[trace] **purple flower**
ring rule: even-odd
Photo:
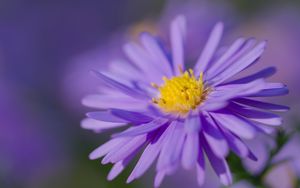
[[[242,78],[232,78],[237,74],[257,62],[265,49],[266,41],[258,42],[254,39],[239,38],[233,44],[226,48],[219,48],[223,30],[223,23],[217,23],[213,29],[198,59],[195,60],[194,69],[186,67],[185,47],[186,21],[183,16],[179,16],[171,22],[170,37],[170,50],[159,38],[143,32],[140,36],[140,44],[131,42],[124,45],[124,50],[130,62],[120,61],[112,66],[109,72],[92,71],[102,82],[100,94],[90,95],[83,99],[83,104],[90,107],[101,109],[101,111],[87,113],[88,118],[82,121],[82,127],[99,132],[115,128],[123,128],[129,126],[129,128],[113,135],[111,139],[90,154],[90,159],[97,159],[103,157],[102,164],[114,163],[114,165],[108,176],[109,181],[113,179],[122,172],[131,160],[143,150],[138,162],[127,180],[128,183],[142,176],[157,158],[155,187],[159,186],[166,175],[172,174],[181,166],[185,169],[196,168],[199,186],[203,184],[205,176],[205,164],[207,159],[223,185],[229,185],[232,181],[231,173],[226,161],[226,157],[231,150],[242,158],[257,159],[242,139],[253,139],[258,132],[269,133],[283,122],[281,117],[268,111],[286,111],[288,107],[260,101],[256,98],[284,95],[288,92],[286,86],[280,83],[269,83],[264,80],[275,73],[275,68],[271,67],[266,68],[259,72]]]

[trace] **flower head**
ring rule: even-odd
[[[242,139],[253,139],[257,132],[271,133],[273,127],[282,124],[280,116],[266,111],[286,111],[287,107],[260,101],[255,98],[283,95],[287,93],[287,89],[282,83],[269,83],[264,80],[276,72],[272,66],[249,76],[233,80],[228,80],[253,64],[259,59],[265,49],[266,41],[258,42],[252,38],[248,39],[240,38],[227,48],[218,48],[224,27],[222,23],[217,23],[213,29],[203,50],[192,69],[185,66],[185,55],[186,21],[183,16],[179,16],[171,23],[170,42],[171,50],[157,38],[147,33],[142,33],[140,37],[140,44],[130,42],[124,46],[124,51],[130,61],[115,64],[110,72],[92,72],[104,83],[100,94],[88,96],[82,100],[85,105],[101,109],[101,111],[87,113],[88,118],[82,121],[82,127],[99,132],[111,129],[129,126],[129,128],[113,135],[111,139],[90,154],[90,159],[97,159],[103,157],[102,164],[113,163],[114,165],[108,176],[109,181],[114,179],[138,153],[143,152],[127,181],[128,183],[140,177],[157,159],[155,183],[156,187],[160,185],[164,177],[173,173],[180,165],[189,170],[196,165],[198,185],[203,185],[205,174],[205,158],[207,158],[222,183],[228,186],[232,181],[231,174],[225,158],[231,150],[242,158],[256,159],[255,155],[251,152]]]

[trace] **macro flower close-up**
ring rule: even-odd
[[[300,93],[299,81],[300,37],[300,1],[296,0],[250,0],[235,0],[229,1],[207,0],[127,0],[118,2],[101,0],[97,1],[78,0],[40,1],[2,0],[0,4],[0,105],[0,188],[183,188],[300,188],[300,103],[298,97]]]
[[[282,125],[282,117],[272,112],[287,111],[289,107],[261,101],[261,97],[270,97],[283,95],[288,93],[287,87],[281,83],[266,82],[266,78],[272,76],[277,70],[273,67],[268,67],[260,71],[244,77],[235,77],[238,73],[246,69],[258,61],[266,48],[266,41],[258,41],[253,38],[239,38],[226,47],[221,45],[224,24],[220,22],[214,26],[203,49],[199,51],[199,58],[191,65],[186,62],[185,39],[189,24],[183,14],[175,18],[170,24],[170,44],[166,44],[158,37],[146,32],[140,34],[138,43],[130,42],[122,46],[127,59],[113,62],[110,70],[101,72],[97,71],[91,71],[100,81],[102,86],[99,93],[86,96],[82,101],[84,105],[100,110],[87,113],[87,118],[82,121],[82,127],[97,132],[103,132],[107,130],[123,128],[112,135],[111,139],[93,151],[90,155],[90,159],[97,159],[103,157],[102,164],[114,163],[107,180],[112,180],[123,171],[130,162],[140,154],[138,161],[127,180],[127,184],[142,176],[157,159],[156,166],[155,187],[160,186],[165,176],[173,173],[181,166],[188,170],[196,167],[196,177],[200,186],[204,183],[206,166],[208,161],[222,183],[227,186],[232,183],[232,176],[226,158],[231,150],[241,158],[247,158],[256,161],[256,156],[248,147],[243,140],[254,139],[258,133],[271,134],[274,128]]]

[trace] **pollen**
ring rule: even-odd
[[[203,73],[200,74],[199,78],[195,77],[192,69],[187,70],[189,71],[184,71],[186,72],[181,71],[181,75],[174,77],[170,78],[164,77],[162,78],[164,82],[161,86],[153,83],[151,85],[159,91],[159,95],[157,98],[153,98],[152,101],[154,103],[163,111],[167,113],[182,115],[186,115],[190,111],[196,109],[205,99],[207,95],[208,90],[205,86],[203,80]]]

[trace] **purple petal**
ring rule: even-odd
[[[275,114],[257,110],[245,107],[242,106],[237,104],[232,103],[229,105],[229,109],[235,113],[240,115],[251,120],[259,122],[265,124],[274,126],[278,126],[282,124],[282,118],[279,116]]]
[[[142,124],[138,126],[132,127],[120,133],[115,134],[113,137],[126,137],[135,136],[151,132],[159,128],[164,125],[169,121],[168,119],[158,118],[150,122],[145,124]]]
[[[171,156],[170,158],[171,153],[169,152],[174,146],[172,142],[172,137],[176,127],[177,123],[178,122],[175,121],[171,122],[167,129],[165,131],[166,137],[163,144],[158,160],[157,165],[156,167],[157,171],[161,171],[163,169],[169,167],[167,166],[171,164]]]
[[[159,161],[157,165],[157,170],[160,170],[168,166],[174,165],[177,161],[179,161],[182,151],[183,144],[185,139],[185,134],[182,123],[177,121],[173,121],[169,126],[172,126],[168,133],[169,135],[165,141],[165,143],[160,155]]]
[[[235,99],[234,101],[244,105],[253,107],[262,109],[267,110],[275,111],[284,112],[289,110],[289,107],[281,105],[269,103],[256,100],[249,99],[245,98],[238,98],[240,99]]]
[[[186,22],[185,17],[181,15],[181,16],[176,17],[172,22],[171,25],[171,33],[170,31],[171,37],[172,54],[173,66],[174,70],[177,76],[180,72],[179,73],[179,68],[180,66],[183,70],[184,68],[184,42],[186,31]]]
[[[276,73],[276,68],[274,67],[270,67],[266,68],[256,73],[246,77],[241,78],[237,80],[232,81],[225,84],[241,84],[250,82],[256,80],[256,79],[267,78],[271,76]]]
[[[244,38],[240,38],[236,40],[220,58],[209,67],[205,75],[206,75],[206,78],[211,78],[211,76],[215,74],[216,71],[220,70],[220,69],[233,55],[237,53],[237,52],[241,47],[244,44],[245,40]]]
[[[127,157],[132,153],[139,149],[146,141],[147,140],[147,136],[145,135],[141,135],[136,137],[135,137],[130,141],[121,147],[120,147],[118,151],[114,152],[109,158],[109,160],[111,163],[115,163],[126,158]]]
[[[266,45],[266,43],[265,41],[260,43],[249,52],[238,60],[238,61],[228,68],[214,79],[213,81],[213,85],[217,85],[223,82],[229,78],[233,76],[251,65],[261,56],[263,52]]]
[[[202,111],[215,111],[223,108],[227,106],[228,105],[228,101],[223,99],[223,101],[219,100],[209,100],[205,101],[202,105],[200,105],[198,109]]]
[[[144,94],[139,92],[138,91],[131,88],[123,84],[112,79],[97,71],[92,71],[93,75],[94,74],[106,84],[111,87],[120,91],[129,96],[131,96],[135,98],[145,99],[149,98]]]
[[[92,160],[100,158],[105,155],[109,152],[121,145],[126,143],[129,140],[126,138],[115,138],[110,140],[93,151],[89,156],[90,159]]]
[[[154,185],[155,187],[159,187],[161,184],[165,176],[165,175],[169,175],[175,172],[177,168],[177,165],[173,165],[163,169],[163,170],[157,172],[156,176],[155,177],[155,181]]]
[[[138,112],[129,111],[125,110],[117,109],[111,109],[111,114],[119,118],[123,119],[128,122],[135,123],[133,124],[138,124],[147,123],[153,120],[153,118]]]
[[[82,103],[83,105],[94,108],[105,109],[114,108],[130,110],[139,110],[145,108],[147,105],[147,103],[142,100],[137,100],[131,97],[124,96],[122,97],[117,97],[109,95],[103,95],[95,94],[93,95],[89,95],[83,98]]]
[[[133,153],[127,157],[125,159],[114,164],[107,177],[108,178],[106,179],[110,181],[116,178],[125,168],[128,164],[134,157],[137,153],[137,151]]]
[[[198,161],[196,166],[197,178],[198,185],[201,186],[204,184],[205,176],[205,162],[203,153],[201,147],[199,150]]]
[[[215,69],[215,70],[210,72],[208,76],[205,78],[208,80],[212,80],[216,78],[223,72],[234,64],[241,58],[245,55],[245,53],[252,49],[255,44],[256,41],[254,39],[250,38],[251,39],[247,39],[239,49],[230,58],[226,61],[225,61],[216,68]]]
[[[248,156],[249,154],[249,150],[247,146],[245,145],[243,141],[226,129],[222,128],[221,127],[222,132],[228,143],[230,147],[236,154],[242,158],[244,158]]]
[[[208,116],[206,118],[205,126],[203,126],[204,131],[202,133],[210,147],[214,153],[216,155],[221,158],[227,156],[227,155],[229,151],[227,143],[225,139],[218,128],[215,124],[215,122],[210,118],[212,117]]]
[[[218,46],[222,36],[223,30],[223,23],[217,23],[214,27],[204,48],[199,58],[196,63],[194,68],[195,72],[195,75],[199,75],[201,72],[205,71],[215,52]]]
[[[247,144],[250,148],[257,156],[257,160],[255,161],[254,161],[250,159],[244,159],[243,162],[244,165],[248,170],[250,172],[253,174],[259,174],[264,169],[266,164],[269,159],[270,151],[275,147],[275,143],[273,139],[264,135],[258,135],[256,139],[246,141]]]
[[[140,158],[135,167],[130,175],[127,180],[127,183],[129,183],[135,179],[136,179],[143,175],[145,172],[151,165],[157,157],[159,153],[160,152],[166,136],[166,132],[165,130],[162,134],[158,134],[154,140],[150,143],[148,145],[145,149],[143,153]]]
[[[154,186],[156,188],[158,188],[161,184],[166,174],[164,173],[166,172],[158,172],[155,177]]]
[[[211,164],[211,165],[218,176],[219,176],[221,183],[225,185],[225,186],[229,186],[232,182],[231,172],[230,171],[227,163],[225,159],[223,158],[219,158],[215,155],[214,154],[208,146],[205,140],[203,139],[202,138],[203,148],[204,148],[208,158]]]
[[[289,89],[288,91],[287,87],[280,87],[282,88],[277,88],[265,89],[257,93],[251,95],[248,97],[265,97],[278,96],[285,95],[289,93]]]
[[[85,119],[81,121],[81,126],[82,128],[96,131],[100,131],[103,130],[116,128],[126,126],[126,122],[125,124],[123,123],[118,123],[108,122],[100,121],[88,118]]]
[[[250,139],[254,138],[256,132],[254,127],[247,121],[244,119],[229,113],[210,113],[210,114],[215,120],[219,125],[229,130],[235,134],[241,137],[246,139]]]
[[[128,123],[128,121],[120,118],[113,115],[112,115],[110,111],[100,111],[96,112],[90,112],[86,114],[87,116],[87,117],[100,121],[110,122],[117,123]]]
[[[187,133],[186,139],[184,143],[182,157],[182,166],[186,169],[191,169],[196,164],[198,156],[199,148],[199,133],[197,132],[190,132],[192,133]]]
[[[134,80],[144,78],[144,74],[142,74],[140,70],[133,65],[132,63],[128,62],[123,62],[122,60],[118,60],[111,63],[109,63],[108,72],[106,73],[105,71],[105,74],[109,74],[108,73],[115,76],[116,77],[118,77],[118,81],[121,82]]]
[[[186,119],[184,125],[184,127],[187,133],[198,132],[199,132],[200,128],[201,130],[201,125],[200,118],[198,114],[194,115],[189,115]]]
[[[258,93],[258,92],[262,91],[265,86],[265,81],[261,79],[244,84],[232,84],[215,87],[215,90],[210,94],[208,99],[207,102],[226,101],[233,98],[237,98],[247,96]]]
[[[124,51],[125,53],[134,64],[143,72],[145,76],[148,80],[156,83],[160,83],[161,81],[162,76],[164,76],[162,72],[159,72],[160,69],[157,70],[153,65],[153,62],[151,58],[147,52],[138,45],[134,43],[129,43],[124,46]]]
[[[170,77],[168,76],[172,76],[172,72],[170,63],[165,54],[164,53],[163,49],[159,46],[158,42],[154,39],[154,37],[149,34],[150,33],[142,33],[141,36],[141,41],[147,51],[152,58],[153,60],[153,65],[158,69],[156,70],[161,70],[165,76]]]

